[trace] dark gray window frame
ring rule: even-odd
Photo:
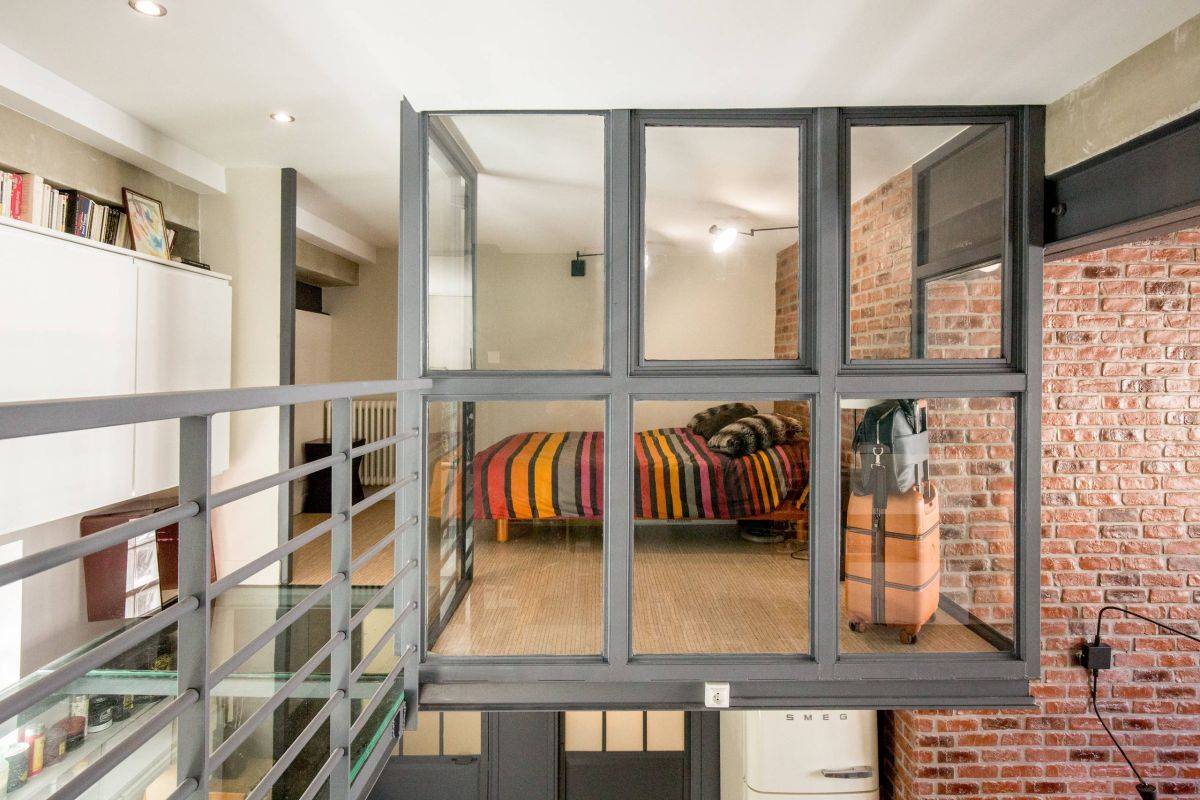
[[[603,372],[428,372],[434,384],[426,399],[607,399],[606,448],[604,646],[602,656],[448,658],[423,654],[421,703],[431,709],[477,708],[700,707],[704,680],[729,680],[736,706],[913,707],[1005,707],[1031,704],[1028,682],[1039,674],[1039,538],[1041,261],[1043,244],[1043,107],[804,109],[790,111],[596,112],[606,115],[606,360]],[[634,656],[631,647],[631,616],[633,520],[629,493],[612,490],[631,480],[632,448],[632,423],[632,402],[639,397],[683,399],[750,396],[768,397],[812,396],[811,577],[811,653],[806,656]],[[839,656],[838,647],[839,480],[821,464],[837,464],[840,447],[838,424],[841,397],[1013,395],[1017,411],[1015,645],[1012,653]],[[803,199],[815,216],[804,243],[805,290],[811,305],[802,352],[807,365],[773,363],[766,367],[737,362],[641,368],[637,329],[641,202],[637,124],[650,119],[706,120],[731,125],[774,114],[812,119]],[[1008,307],[1009,348],[1002,364],[922,360],[848,363],[846,278],[848,141],[849,123],[866,120],[888,124],[1005,122],[1010,162],[1007,277]],[[401,323],[407,364],[421,358],[424,323],[424,169],[402,171]],[[425,117],[405,103],[402,119],[402,158],[425,164]]]
[[[905,372],[913,368],[937,372],[954,371],[969,373],[984,371],[1002,372],[1021,369],[1018,329],[1014,317],[1014,300],[1019,294],[1018,278],[1025,274],[1026,258],[1019,241],[1020,203],[1023,196],[1021,154],[1027,147],[1022,129],[1023,107],[986,106],[982,107],[911,107],[876,109],[859,108],[843,110],[839,141],[840,163],[839,204],[843,211],[843,280],[848,286],[849,276],[850,223],[850,132],[853,127],[889,126],[972,125],[1003,125],[1005,130],[1008,184],[1006,188],[1004,229],[1005,233],[1001,254],[1002,304],[1002,355],[996,359],[929,359],[916,357],[903,359],[854,359],[850,347],[850,297],[848,291],[842,299],[843,313],[842,371],[870,374],[886,371]]]
[[[981,266],[1004,260],[1003,235],[1000,240],[975,246],[971,250],[924,261],[919,239],[923,235],[922,196],[923,188],[927,186],[932,168],[943,164],[971,145],[990,134],[989,130],[967,131],[942,145],[913,165],[912,276],[911,348],[914,356],[924,358],[926,342],[925,309],[927,286],[931,281],[971,272]]]
[[[629,361],[632,375],[720,373],[739,374],[782,372],[793,374],[799,371],[812,373],[814,336],[805,336],[804,320],[815,313],[815,293],[804,291],[813,282],[805,276],[815,262],[815,238],[808,234],[815,229],[817,208],[815,192],[816,118],[813,109],[768,109],[764,110],[633,111],[632,181],[639,193],[633,199],[630,238],[637,251],[633,262],[637,267],[636,281],[631,275]],[[793,359],[730,359],[650,360],[645,357],[644,324],[645,302],[643,277],[646,176],[645,130],[649,127],[671,127],[796,128],[799,139],[797,236],[799,241],[797,270],[798,296],[804,299],[798,327],[797,357]]]

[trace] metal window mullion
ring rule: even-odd
[[[640,320],[631,319],[638,305],[632,300],[638,288],[641,242],[634,240],[634,231],[640,230],[639,154],[635,145],[633,112],[623,109],[610,112],[607,127],[606,255],[607,303],[606,347],[610,374],[606,409],[604,513],[603,528],[604,581],[603,586],[604,651],[612,676],[617,680],[627,670],[632,650],[632,615],[634,539],[633,512],[629,489],[632,484],[632,406],[627,379],[637,359]]]
[[[208,664],[211,609],[209,599],[211,544],[211,416],[190,416],[179,420],[179,498],[181,502],[195,502],[199,507],[198,514],[180,522],[178,530],[178,601],[193,597],[197,604],[196,610],[182,617],[177,624],[176,652],[179,696],[194,690],[199,698],[178,717],[176,727],[176,749],[177,781],[181,784],[194,779],[196,786],[189,796],[193,800],[207,800],[209,783],[208,759],[210,746],[210,690]]]
[[[838,559],[840,532],[839,474],[840,454],[838,401],[836,378],[842,355],[842,279],[843,229],[840,190],[841,158],[849,156],[840,152],[840,122],[838,109],[824,108],[817,111],[816,134],[816,264],[824,267],[810,269],[806,277],[815,285],[819,300],[813,309],[815,317],[808,321],[815,343],[815,365],[819,378],[819,389],[813,409],[815,435],[810,439],[814,469],[810,469],[810,552],[809,575],[812,602],[810,606],[811,654],[817,663],[819,677],[833,677],[838,647]]]
[[[422,371],[423,333],[425,322],[424,258],[425,180],[425,144],[422,118],[406,99],[401,102],[400,137],[400,239],[397,288],[397,378],[417,380]],[[424,614],[422,591],[423,524],[426,519],[423,506],[424,491],[423,480],[396,493],[394,507],[394,525],[398,527],[409,516],[415,514],[421,523],[406,535],[399,537],[394,548],[394,574],[399,574],[409,561],[417,561],[417,568],[395,582],[393,597],[393,615],[411,602],[417,603],[419,611],[401,626],[400,635],[394,639],[397,650],[409,644],[421,649]],[[419,430],[415,439],[397,444],[394,453],[396,476],[414,471],[421,475],[426,435],[422,423],[422,399],[416,391],[397,391],[397,431],[403,428]],[[407,728],[415,728],[419,699],[419,668],[405,670],[404,683]]]
[[[352,543],[352,484],[353,462],[348,456],[346,461],[332,467],[331,511],[334,515],[347,514],[347,518],[333,527],[330,540],[331,574],[345,574],[348,578],[333,588],[330,599],[330,638],[343,637],[330,655],[330,675],[329,686],[331,697],[341,691],[343,700],[335,704],[329,719],[330,756],[340,750],[351,753],[350,714],[351,637],[350,628],[352,587],[350,583]],[[352,446],[352,402],[350,398],[338,398],[331,402],[331,451],[349,454]],[[350,786],[349,759],[340,759],[329,776],[329,800],[348,800]]]
[[[1022,398],[1017,435],[1018,453],[1016,543],[1014,609],[1016,655],[1024,662],[1026,677],[1033,679],[1040,675],[1040,560],[1042,363],[1044,220],[1045,107],[1027,106],[1023,110],[1019,132],[1020,206],[1026,213],[1020,220],[1015,274],[1020,274],[1018,284],[1023,304],[1017,326],[1020,363],[1028,378],[1028,385]]]

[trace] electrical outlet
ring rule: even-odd
[[[499,364],[501,360],[501,356],[499,351],[487,351],[487,362],[490,364]]]
[[[730,683],[705,682],[705,706],[709,708],[730,708]]]

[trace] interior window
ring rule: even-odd
[[[605,228],[605,176],[604,117],[584,114],[455,114],[429,117],[428,240],[428,324],[427,367],[431,370],[599,370],[604,366]]]
[[[995,652],[1012,650],[1014,616],[1014,404],[1011,397],[843,400],[841,406],[843,525],[840,646],[843,653]]]
[[[809,649],[808,491],[809,461],[809,403],[804,400],[643,400],[634,406],[634,543],[633,650],[637,653],[807,653]]]
[[[596,655],[602,651],[603,561],[604,401],[436,401],[428,403],[427,636],[432,653],[453,656],[540,655]]]
[[[959,125],[854,126],[851,130],[850,223],[850,358],[856,360],[921,358],[994,359],[1002,357],[1002,286],[1005,272],[1006,174],[1005,129],[1003,125]]]
[[[801,129],[797,127],[650,126],[645,129],[645,172],[642,281],[643,285],[643,352],[645,360],[792,360],[798,358],[800,321],[799,220]]]

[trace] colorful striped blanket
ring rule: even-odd
[[[780,445],[737,459],[709,450],[704,439],[684,427],[639,431],[635,436],[635,517],[649,519],[737,519],[769,514],[787,499],[796,498],[807,484],[807,444],[801,443]],[[535,432],[512,435],[479,452],[474,459],[474,501],[476,518],[521,520],[574,518],[595,519],[602,516],[604,443],[602,432]]]

